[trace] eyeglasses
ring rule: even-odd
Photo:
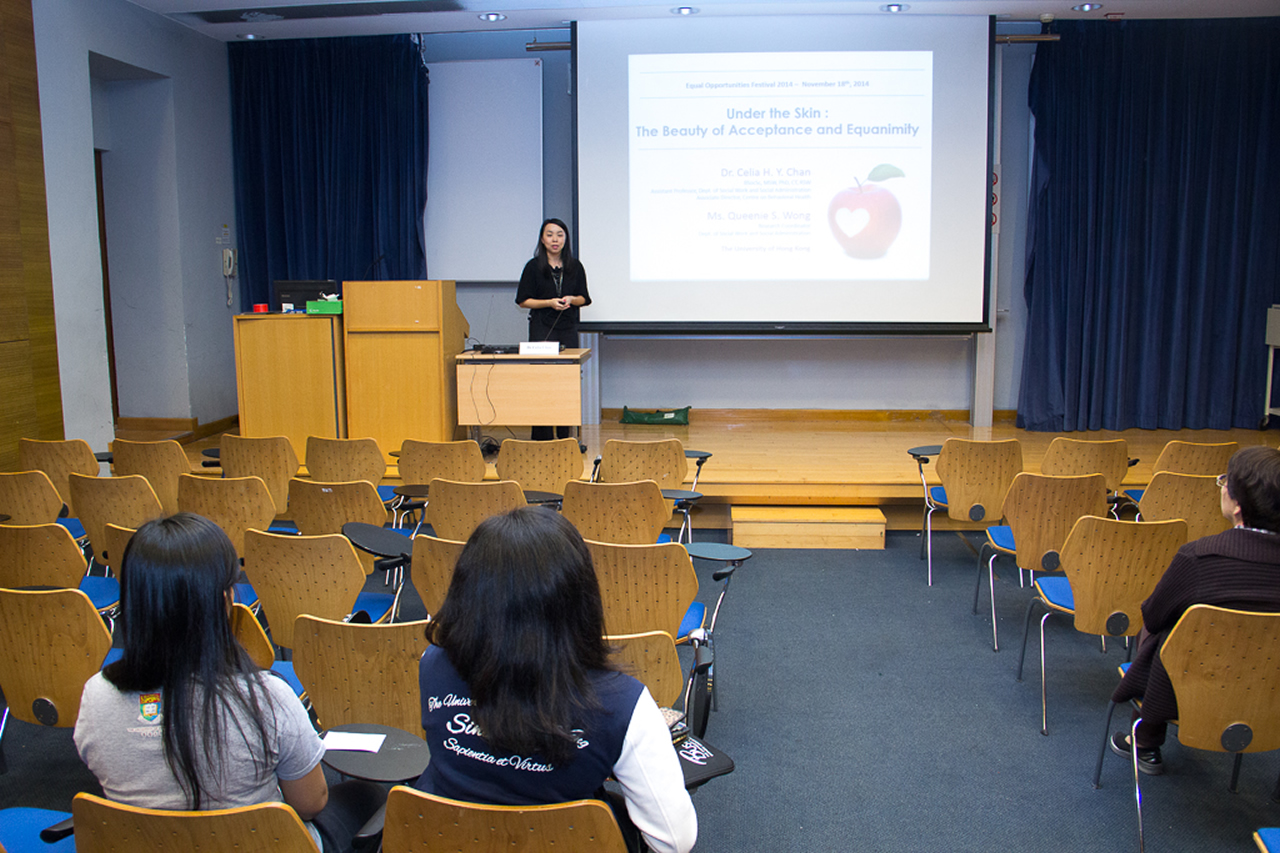
[[[1224,473],[1217,476],[1216,483],[1220,488],[1227,487],[1227,479],[1228,475]]]

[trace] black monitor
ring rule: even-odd
[[[273,311],[289,311],[302,312],[306,310],[306,301],[318,301],[329,295],[337,294],[341,298],[341,284],[333,280],[277,280],[273,282],[271,307]],[[285,308],[284,305],[292,305],[292,308]]]

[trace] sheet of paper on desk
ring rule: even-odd
[[[373,734],[330,731],[322,739],[327,750],[361,751],[374,753],[378,752],[387,735],[383,734]]]

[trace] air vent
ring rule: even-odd
[[[394,14],[417,14],[441,12],[464,11],[464,6],[457,0],[405,0],[404,2],[338,3],[337,4],[288,6],[246,9],[217,10],[194,12],[175,17],[191,17],[209,24],[218,24],[272,21],[296,21],[317,19],[370,17]]]

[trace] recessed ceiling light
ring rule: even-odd
[[[880,7],[881,11],[892,13],[896,13],[909,10],[910,6],[908,4],[898,3],[890,3]]]
[[[696,7],[686,6],[681,6],[670,9],[671,13],[676,15],[687,16],[696,14],[700,11]]]
[[[493,12],[479,14],[478,19],[491,23],[497,23],[506,20],[507,16],[505,14]]]
[[[257,40],[260,38],[257,34],[249,33],[243,34],[237,34],[235,38],[242,40]]]
[[[1072,11],[1083,12],[1088,12],[1100,9],[1102,8],[1102,4],[1098,3],[1083,3],[1072,7]]]

